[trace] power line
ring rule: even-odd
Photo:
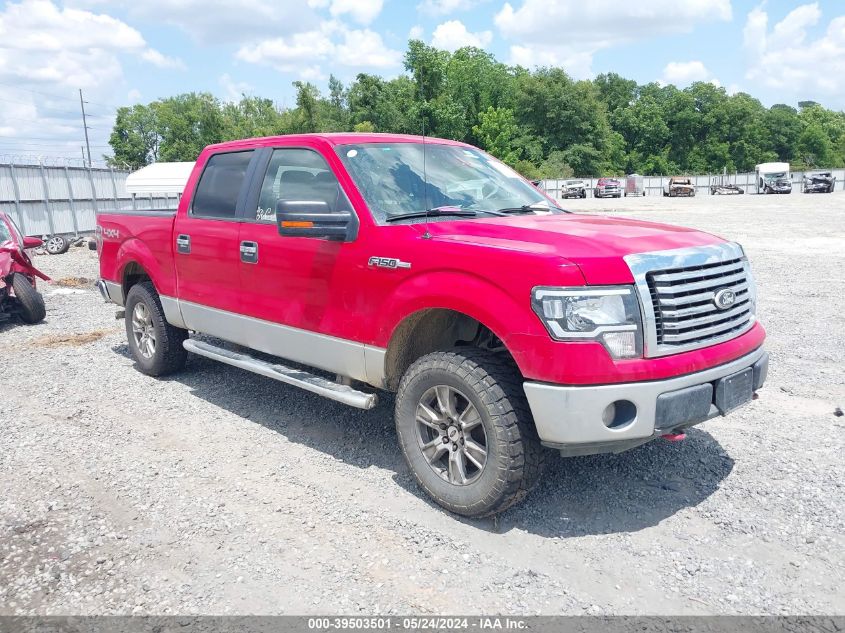
[[[34,90],[17,85],[0,82],[0,86],[4,86],[52,98],[76,101],[76,99],[65,95],[60,95],[53,93],[48,93],[41,91]],[[97,105],[105,106],[111,109],[116,110],[123,106],[119,106],[102,102],[91,101],[92,104]]]
[[[77,116],[79,112],[53,108],[48,106],[44,106],[41,104],[36,104],[39,110],[45,109],[53,112],[71,115]],[[88,112],[88,117],[103,118],[110,118],[116,116],[113,114],[92,114]],[[0,101],[19,105],[23,103],[19,100],[16,100],[0,98]],[[44,115],[50,118],[60,118],[49,114]]]

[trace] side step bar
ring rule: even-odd
[[[339,384],[307,372],[290,368],[280,364],[273,364],[255,358],[249,355],[228,350],[194,339],[186,339],[183,343],[184,348],[190,352],[240,368],[305,390],[360,409],[373,409],[377,403],[377,395],[356,390],[347,385]]]

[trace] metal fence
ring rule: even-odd
[[[128,171],[94,167],[52,166],[43,164],[25,165],[10,163],[0,163],[0,210],[7,212],[12,216],[25,235],[43,236],[52,235],[78,235],[94,231],[96,213],[116,209],[126,210],[135,209],[174,208],[178,205],[178,196],[154,196],[135,197],[126,191],[125,183]]]
[[[710,194],[710,187],[714,178],[722,177],[728,183],[737,185],[746,193],[758,193],[755,172],[722,175],[718,174],[704,174],[688,176],[695,187],[697,195]],[[835,177],[835,190],[845,190],[845,169],[817,169],[804,172],[795,170],[789,174],[793,185],[792,194],[801,193],[804,173],[829,172]],[[547,193],[559,199],[566,180],[581,180],[588,185],[587,196],[592,197],[598,178],[570,178],[566,179],[552,179],[541,181],[541,185]],[[642,176],[644,195],[662,195],[670,180],[670,176]],[[624,191],[626,176],[617,177],[622,185]]]

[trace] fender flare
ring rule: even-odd
[[[123,288],[127,266],[134,264],[142,268],[150,278],[153,284],[160,295],[172,296],[176,293],[172,281],[168,284],[168,279],[172,279],[172,275],[164,272],[159,262],[155,257],[149,247],[140,239],[134,237],[127,240],[120,245],[116,258],[119,263],[118,270],[118,278]]]
[[[513,348],[515,334],[535,334],[544,328],[530,308],[530,297],[526,296],[522,302],[486,279],[469,273],[449,270],[425,273],[408,279],[398,286],[382,308],[385,325],[378,333],[377,345],[386,349],[384,371],[387,376],[390,351],[403,326],[427,310],[449,310],[471,318],[488,328],[503,344],[518,365],[522,354]],[[476,300],[483,296],[483,303]]]

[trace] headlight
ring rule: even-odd
[[[735,242],[742,252],[742,263],[746,278],[748,289],[748,295],[750,306],[750,311],[752,316],[756,316],[757,308],[757,290],[755,281],[751,269],[751,265],[744,248],[740,244]]]
[[[640,310],[636,294],[632,286],[566,288],[536,287],[532,293],[532,308],[543,322],[553,339],[564,341],[593,340],[600,341],[614,358],[634,358],[642,356],[642,332]]]

